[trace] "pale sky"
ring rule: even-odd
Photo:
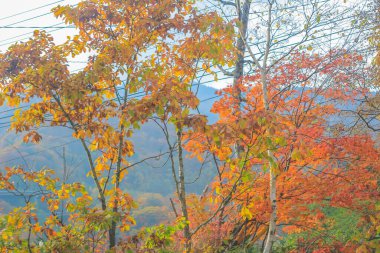
[[[47,14],[56,4],[74,4],[78,2],[78,0],[65,0],[61,1],[55,0],[0,0],[0,27],[7,26],[17,27],[22,26],[51,26],[61,22],[62,21],[55,18],[52,14]],[[24,35],[20,37],[11,39],[14,37],[33,31],[35,29],[15,28],[1,28],[0,32],[0,50],[3,51],[11,44],[3,45],[5,44],[29,37],[31,35]],[[66,34],[70,33],[70,29],[64,29],[53,33],[57,38],[64,39]],[[53,4],[31,11],[30,10],[49,4]],[[30,18],[34,18],[24,22],[20,22]],[[13,17],[8,17],[20,13],[20,14]],[[26,14],[21,12],[29,11]],[[44,14],[48,15],[36,17]],[[17,25],[13,23],[19,22]],[[47,30],[54,30],[52,28]]]
[[[47,27],[56,25],[59,26],[63,26],[66,24],[59,24],[63,20],[56,19],[53,14],[49,13],[52,8],[57,5],[76,4],[81,0],[0,0],[0,51],[4,52],[10,45],[16,42],[28,39],[32,34],[34,28],[20,28],[23,27]],[[59,29],[55,31],[58,28],[49,28],[45,30],[54,36],[56,43],[61,43],[65,41],[68,35],[72,35],[75,34],[75,29],[71,28],[63,29]],[[220,80],[217,83],[213,82],[211,76],[209,79],[203,81],[208,81],[207,85],[218,87],[223,87],[232,82],[232,79]],[[83,56],[75,59],[70,65],[71,70],[76,70],[84,67],[84,63],[79,63],[74,61],[85,61],[87,56]],[[362,0],[350,0],[351,5],[352,4],[364,1]],[[2,28],[7,26],[18,28]],[[219,79],[223,77],[223,75],[219,75]]]
[[[33,28],[19,28],[21,27],[46,27],[55,25],[62,26],[65,24],[58,24],[63,21],[55,18],[53,14],[48,14],[53,7],[57,5],[76,4],[81,0],[4,0],[0,0],[0,52],[4,52],[10,45],[18,41],[27,40],[32,34],[35,29]],[[51,33],[54,37],[56,43],[61,43],[66,40],[67,36],[75,34],[75,29],[71,28],[55,30],[57,28],[47,28],[47,32],[52,31]],[[78,57],[72,62],[70,62],[70,70],[76,70],[82,68],[86,65],[80,62],[86,60],[86,55],[82,57]],[[216,84],[210,81],[207,85],[212,86],[225,86],[232,81],[227,80],[217,82],[220,84]],[[18,28],[2,28],[5,26],[18,27]],[[41,17],[36,17],[41,15]]]
[[[18,41],[27,40],[32,34],[35,29],[33,28],[19,28],[21,27],[46,27],[55,25],[60,26],[65,24],[58,24],[63,21],[55,18],[52,14],[48,14],[53,7],[57,5],[75,4],[79,2],[79,0],[6,0],[0,0],[0,52],[4,52],[10,45]],[[67,36],[75,34],[75,29],[71,28],[54,30],[57,28],[49,28],[45,31],[52,31],[51,33],[54,37],[56,43],[61,43],[66,40]],[[78,57],[72,62],[70,62],[70,70],[76,70],[82,68],[86,65],[75,61],[86,61],[86,56],[82,57]],[[18,28],[2,28],[5,26],[18,27]],[[214,86],[213,82],[206,85]],[[220,86],[224,86],[228,83],[224,83]],[[41,15],[41,17],[36,17]]]
[[[19,28],[21,27],[47,27],[56,25],[59,26],[65,26],[65,24],[59,24],[63,20],[56,19],[52,13],[49,13],[52,8],[58,5],[75,4],[80,0],[5,0],[0,0],[0,51],[4,52],[10,45],[18,41],[27,40],[32,34],[35,29],[33,28]],[[56,43],[61,43],[65,41],[68,35],[75,34],[75,29],[72,28],[56,30],[53,26],[53,28],[47,28],[46,31],[53,31],[50,33],[54,36]],[[70,63],[71,69],[74,70],[83,67],[84,65],[80,63]],[[5,26],[18,27],[18,28],[2,28]],[[81,61],[85,59],[75,59]]]

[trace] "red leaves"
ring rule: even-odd
[[[32,131],[28,133],[24,136],[23,141],[26,143],[30,142],[35,143],[39,143],[41,141],[42,137],[43,136],[39,135],[36,131]]]
[[[373,200],[380,197],[376,186],[380,168],[378,164],[379,152],[370,135],[344,134],[345,128],[341,125],[329,126],[329,121],[332,117],[339,118],[337,104],[352,100],[356,96],[363,95],[364,90],[354,91],[347,86],[348,82],[354,85],[354,76],[345,72],[344,68],[353,68],[362,57],[339,52],[331,52],[326,55],[311,55],[307,53],[295,53],[268,73],[268,89],[270,104],[270,111],[264,110],[261,78],[259,74],[242,78],[237,85],[226,88],[219,92],[221,99],[214,103],[212,111],[219,114],[218,122],[208,126],[202,131],[190,131],[187,135],[188,142],[186,148],[198,157],[210,151],[218,160],[219,166],[218,175],[210,186],[214,189],[207,195],[212,201],[204,210],[212,210],[218,207],[221,200],[231,192],[233,203],[229,208],[230,225],[236,224],[236,218],[240,217],[257,222],[255,229],[261,229],[260,224],[267,224],[270,212],[268,176],[265,172],[268,161],[278,173],[277,185],[278,223],[299,224],[303,226],[289,226],[286,231],[290,233],[297,233],[311,229],[319,230],[327,218],[322,211],[325,206],[345,208],[361,213],[365,210],[374,210]],[[242,155],[236,159],[236,145],[240,145]],[[328,83],[320,82],[330,75],[333,81]],[[265,153],[270,149],[274,157],[270,159]],[[257,235],[262,239],[264,234]],[[216,220],[210,226],[217,224]],[[317,207],[312,211],[311,206]]]

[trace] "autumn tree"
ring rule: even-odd
[[[187,148],[197,156],[205,152],[214,153],[218,162],[222,180],[216,179],[207,197],[212,199],[215,204],[202,203],[197,205],[196,210],[207,213],[211,210],[218,210],[221,203],[227,198],[233,198],[233,203],[226,211],[223,224],[225,235],[231,241],[223,247],[233,247],[237,243],[254,243],[262,239],[268,229],[269,212],[270,208],[267,202],[269,190],[267,183],[268,175],[264,172],[274,165],[278,181],[279,194],[277,203],[279,207],[278,221],[281,227],[294,225],[311,229],[315,224],[312,218],[304,212],[312,205],[323,206],[338,206],[358,211],[364,216],[364,210],[375,210],[373,199],[378,198],[377,186],[378,171],[376,163],[378,150],[370,136],[361,134],[345,136],[340,124],[330,126],[331,117],[338,117],[340,111],[338,104],[348,104],[361,94],[355,89],[341,89],[348,83],[361,82],[341,71],[363,59],[360,55],[346,55],[331,61],[330,55],[320,56],[306,52],[297,52],[290,56],[287,63],[276,67],[269,81],[273,89],[269,93],[274,111],[269,115],[263,106],[260,74],[245,78],[245,84],[240,87],[244,95],[245,103],[240,115],[234,114],[236,100],[232,86],[221,91],[222,99],[214,104],[214,111],[219,113],[221,119],[204,133],[190,133],[189,142]],[[243,149],[247,154],[244,160],[240,161],[235,158],[230,158],[233,153],[233,145],[237,140],[241,141]],[[268,157],[267,149],[273,150],[273,158]],[[320,66],[323,70],[317,75],[313,74]],[[334,192],[334,185],[340,185],[340,191]],[[284,87],[288,88],[280,93],[277,87]],[[217,226],[218,221],[213,220],[210,226]],[[362,209],[364,201],[368,201],[368,206]],[[271,162],[267,166],[265,162],[267,158]],[[334,103],[323,103],[323,101],[334,101]],[[199,219],[205,219],[204,213]]]
[[[154,252],[156,248],[167,249],[168,244],[175,243],[174,250],[210,252],[226,252],[238,245],[246,249],[261,241],[263,252],[271,252],[280,229],[292,234],[324,231],[325,225],[334,220],[325,218],[325,208],[347,208],[359,214],[364,219],[363,232],[375,214],[376,205],[370,200],[379,198],[377,187],[379,152],[371,135],[345,131],[345,120],[339,124],[341,108],[367,95],[369,90],[360,84],[366,82],[362,69],[366,61],[358,42],[361,38],[362,25],[351,20],[353,9],[319,1],[264,2],[219,0],[219,10],[202,13],[189,1],[137,1],[93,0],[80,2],[77,6],[59,6],[53,10],[55,14],[80,32],[62,45],[56,45],[51,35],[37,30],[29,41],[15,44],[0,56],[1,97],[9,106],[16,107],[23,103],[33,103],[29,108],[17,110],[11,124],[11,130],[24,134],[24,142],[40,142],[39,127],[67,127],[81,144],[88,161],[88,169],[96,192],[94,200],[83,190],[84,197],[77,199],[78,209],[71,203],[76,199],[70,191],[74,186],[63,184],[61,189],[54,179],[40,172],[30,173],[18,168],[11,169],[1,178],[2,188],[15,191],[10,180],[15,175],[49,189],[49,209],[53,214],[47,225],[48,249],[77,248],[86,238],[91,237],[92,249],[101,250],[100,244],[116,251],[117,231],[126,231],[135,223],[130,211],[136,206],[122,182],[129,169],[140,162],[132,162],[135,149],[130,139],[135,130],[148,121],[154,121],[163,132],[168,149],[167,153],[177,198],[170,205],[177,217],[176,224],[148,228],[120,243],[118,249],[139,252]],[[219,117],[216,123],[211,123],[199,111],[198,87],[205,76],[220,77],[219,73],[232,78],[230,86],[218,92],[219,100],[214,103],[212,111]],[[186,152],[199,159],[202,167],[205,162],[212,162],[216,177],[200,196],[187,193]],[[9,232],[22,227],[27,231],[34,227],[30,204],[23,209],[19,209],[10,215]],[[54,212],[62,205],[73,210],[72,219],[85,228],[82,232],[77,226],[61,225]],[[67,61],[86,53],[90,55],[84,69],[76,73],[70,72]],[[329,247],[322,237],[300,239],[297,249]],[[373,240],[373,227],[367,241]],[[26,226],[19,224],[21,220],[27,221]],[[13,216],[21,218],[14,221]]]
[[[5,53],[1,54],[1,81],[4,99],[9,106],[17,106],[21,103],[30,103],[33,99],[33,104],[27,110],[17,110],[13,119],[11,129],[17,132],[26,132],[24,142],[39,142],[41,138],[36,128],[42,126],[67,127],[73,130],[73,137],[80,141],[88,159],[88,164],[96,189],[100,207],[99,212],[107,213],[114,218],[109,229],[109,247],[113,248],[116,243],[116,227],[119,220],[122,224],[121,229],[126,231],[134,222],[129,213],[134,204],[130,196],[122,190],[120,185],[129,165],[126,157],[133,155],[133,145],[128,139],[141,122],[145,121],[145,111],[135,111],[135,104],[130,110],[129,103],[136,103],[131,94],[141,90],[148,93],[155,87],[151,70],[158,69],[155,65],[166,60],[171,48],[167,43],[175,38],[175,34],[181,32],[196,31],[197,23],[187,24],[186,15],[194,13],[189,2],[178,2],[166,1],[158,4],[154,1],[125,2],[121,1],[84,1],[75,6],[59,6],[53,10],[57,17],[62,17],[66,23],[74,25],[79,29],[79,34],[70,39],[63,45],[54,44],[52,36],[45,33],[36,31],[33,38],[26,42],[13,45]],[[67,64],[68,56],[74,57],[86,52],[91,53],[86,67],[77,73],[70,73]],[[152,113],[158,105],[153,104],[145,109]],[[164,48],[167,52],[161,53],[160,48]],[[167,76],[162,76],[160,80],[166,80]],[[157,49],[152,52],[152,47]]]
[[[174,123],[178,142],[179,180],[175,177],[178,197],[181,201],[182,215],[187,219],[185,197],[183,158],[181,141],[183,128],[191,121],[188,110],[197,106],[198,100],[191,90],[191,86],[195,83],[195,74],[199,69],[208,70],[211,63],[225,64],[226,53],[220,50],[222,43],[229,44],[229,30],[214,13],[198,14],[191,1],[174,2],[166,1],[159,4],[154,1],[84,1],[75,6],[59,6],[54,9],[54,14],[64,19],[65,23],[78,27],[79,33],[62,45],[56,45],[53,41],[53,37],[43,32],[36,31],[29,41],[11,46],[1,57],[1,80],[4,99],[8,105],[16,107],[22,103],[34,102],[28,109],[16,111],[10,128],[18,132],[26,132],[24,142],[39,142],[41,138],[38,132],[38,126],[69,127],[73,132],[73,137],[80,141],[87,157],[91,176],[95,185],[100,208],[98,213],[105,213],[113,217],[108,233],[110,250],[116,245],[117,224],[121,221],[121,231],[127,230],[134,221],[129,212],[135,204],[129,195],[122,190],[121,183],[129,167],[134,166],[126,159],[134,153],[133,144],[128,139],[139,125],[155,114]],[[70,73],[68,66],[68,57],[75,57],[87,52],[91,55],[85,68],[77,73]],[[190,231],[187,223],[184,228],[186,243],[190,245]],[[133,97],[136,92],[146,93],[146,97],[140,100]]]
[[[360,40],[360,33],[354,33],[355,25],[350,27],[344,26],[335,26],[336,22],[344,23],[354,19],[354,11],[350,7],[341,6],[337,3],[321,3],[317,1],[292,1],[292,3],[280,3],[276,1],[271,1],[260,3],[254,3],[250,1],[215,1],[220,4],[220,8],[226,19],[236,18],[239,24],[236,28],[236,48],[239,56],[234,68],[227,69],[223,66],[219,66],[223,74],[233,77],[234,96],[241,99],[233,101],[243,107],[245,101],[241,94],[239,83],[243,82],[244,78],[243,72],[247,75],[259,73],[263,90],[259,95],[263,96],[262,103],[268,114],[272,114],[270,92],[269,81],[275,68],[283,63],[285,64],[290,55],[300,49],[313,52],[330,51],[331,60],[341,57],[354,46],[348,42]],[[277,210],[276,174],[274,168],[278,165],[272,162],[274,158],[273,150],[268,149],[267,163],[271,166],[269,170],[271,187],[270,194],[272,214],[264,252],[270,252],[273,244],[273,240],[276,228]],[[289,86],[276,87],[279,94],[287,90]],[[334,14],[336,8],[342,9],[339,17]],[[337,34],[348,32],[348,36],[341,37]],[[324,68],[322,67],[315,70],[316,74]],[[358,11],[363,12],[363,8]],[[239,106],[234,110],[239,110]]]
[[[200,71],[211,72],[211,65],[226,64],[232,55],[230,51],[232,47],[232,28],[230,24],[226,24],[219,16],[212,12],[200,15],[193,11],[181,37],[170,46],[157,46],[158,53],[166,57],[151,74],[150,82],[147,88],[149,94],[136,104],[136,110],[152,107],[153,111],[148,112],[151,119],[157,124],[164,134],[168,147],[171,170],[181,213],[186,222],[184,228],[185,252],[191,252],[191,240],[196,231],[191,231],[189,223],[186,188],[187,179],[185,175],[185,169],[183,144],[185,130],[202,128],[208,120],[204,115],[199,115],[195,111],[200,102],[197,96],[197,87],[200,81],[197,75]]]
[[[355,110],[349,111],[355,113],[358,120],[356,123],[360,122],[364,124],[364,128],[367,128],[371,131],[378,132],[380,131],[379,122],[380,111],[379,96],[379,68],[380,64],[379,43],[379,1],[373,1],[373,7],[372,5],[373,14],[367,18],[365,25],[371,29],[371,33],[368,39],[370,44],[370,48],[375,51],[375,56],[372,61],[372,67],[364,73],[368,76],[368,80],[362,84],[371,89],[372,93],[360,101],[360,106]]]
[[[95,248],[102,248],[104,242],[101,238],[103,237],[102,226],[107,227],[112,217],[101,214],[91,207],[93,200],[82,184],[78,183],[64,183],[55,176],[53,170],[43,169],[33,172],[17,168],[5,168],[5,172],[0,175],[1,182],[0,186],[1,190],[8,192],[16,197],[24,199],[25,205],[17,208],[1,217],[1,222],[6,224],[2,229],[2,238],[1,247],[2,251],[25,252],[56,251],[86,249],[95,252]],[[39,213],[37,208],[46,205],[48,213],[43,218]]]

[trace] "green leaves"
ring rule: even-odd
[[[321,19],[321,14],[318,13],[316,18],[316,22],[319,23],[320,23]]]

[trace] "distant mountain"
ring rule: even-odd
[[[0,128],[0,169],[6,166],[16,166],[20,165],[32,169],[39,169],[43,167],[48,167],[55,170],[58,176],[62,174],[63,161],[61,156],[64,148],[66,152],[67,162],[69,169],[72,170],[71,181],[79,181],[87,184],[93,186],[92,179],[86,176],[89,170],[86,158],[82,147],[79,142],[72,138],[70,129],[62,127],[46,128],[39,129],[44,139],[38,144],[28,144],[22,143],[22,135],[11,132],[7,132],[5,128]],[[174,187],[169,165],[166,161],[168,156],[164,156],[160,159],[148,160],[131,169],[125,181],[124,187],[135,196],[142,193],[151,192],[159,193],[165,196],[174,193]],[[132,163],[150,156],[166,152],[168,149],[163,134],[158,126],[152,122],[148,122],[139,130],[135,132],[131,139],[136,149],[135,155],[131,159]],[[189,192],[201,193],[205,185],[213,176],[215,172],[206,167],[196,182],[187,185]],[[186,176],[190,182],[198,178],[200,165],[198,161],[194,159],[186,159]],[[199,108],[201,112],[207,116],[210,122],[215,122],[218,116],[209,112],[215,99],[211,99],[201,103]],[[197,93],[201,101],[215,96],[216,89],[206,86],[200,86]],[[6,118],[0,121],[3,125],[8,124],[10,119],[4,116],[11,115],[12,111],[0,116]],[[10,109],[4,106],[0,110],[3,111]]]

